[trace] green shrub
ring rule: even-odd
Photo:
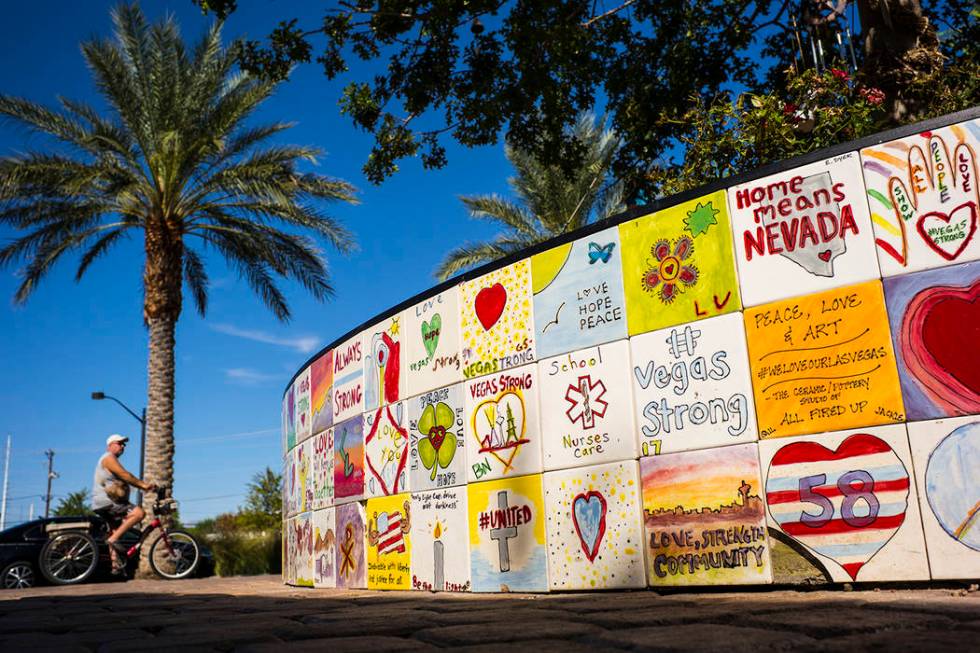
[[[206,540],[214,555],[216,567],[215,571],[220,576],[254,575],[261,574],[277,574],[281,572],[281,547],[280,532],[255,533],[227,531],[209,536]]]

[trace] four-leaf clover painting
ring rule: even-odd
[[[457,435],[448,430],[455,424],[455,414],[451,407],[442,402],[436,402],[425,407],[418,423],[418,430],[423,435],[418,444],[418,450],[419,458],[424,467],[431,470],[430,480],[435,480],[439,468],[448,468],[454,457],[457,446]]]

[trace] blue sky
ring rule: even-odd
[[[500,146],[477,149],[449,147],[449,165],[441,171],[424,171],[418,162],[404,162],[400,173],[378,188],[360,174],[372,140],[339,115],[336,98],[348,78],[328,82],[315,63],[299,68],[253,120],[257,122],[287,120],[299,123],[279,141],[318,146],[327,152],[316,170],[354,183],[359,189],[359,206],[334,205],[328,209],[357,235],[361,250],[346,258],[327,250],[337,297],[323,305],[310,299],[297,284],[284,286],[294,315],[291,323],[282,326],[218,258],[208,259],[212,283],[208,316],[202,320],[187,301],[177,332],[176,459],[175,489],[186,522],[235,509],[242,502],[248,480],[266,466],[280,469],[279,411],[282,388],[310,354],[369,317],[434,284],[432,271],[446,250],[463,241],[490,238],[494,227],[469,219],[457,196],[509,191],[505,180],[511,173]],[[101,389],[139,411],[145,403],[146,335],[142,322],[142,240],[135,237],[95,264],[80,283],[73,282],[77,259],[66,259],[45,279],[25,306],[15,307],[11,301],[18,283],[14,269],[0,270],[0,437],[13,436],[7,524],[27,519],[31,503],[42,513],[46,478],[46,448],[56,451],[52,508],[60,496],[91,485],[93,467],[110,432],[138,436],[139,424],[115,404],[90,400],[90,392]],[[59,95],[101,106],[79,51],[80,41],[111,34],[109,11],[115,2],[6,3],[0,34],[0,91],[54,106]],[[242,3],[225,28],[226,41],[243,34],[261,38],[285,12],[310,7],[305,25],[317,24],[319,3],[263,2]],[[189,0],[142,3],[151,20],[172,11],[187,38],[196,38],[210,23]],[[0,123],[0,156],[46,145],[44,140],[8,123]],[[139,469],[136,437],[121,462],[134,473]],[[0,228],[0,242],[14,235]]]

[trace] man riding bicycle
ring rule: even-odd
[[[136,506],[129,502],[129,486],[133,486],[145,491],[156,491],[156,485],[147,483],[128,472],[121,464],[118,459],[124,452],[129,439],[119,434],[113,434],[106,439],[106,452],[99,460],[95,468],[92,495],[92,507],[94,512],[115,527],[107,539],[113,564],[112,573],[118,575],[124,573],[126,562],[126,547],[117,541],[120,537],[144,518],[145,512],[140,506]]]

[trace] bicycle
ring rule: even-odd
[[[39,568],[47,580],[56,585],[78,584],[86,580],[96,571],[99,560],[99,544],[91,532],[95,528],[101,529],[102,542],[112,531],[112,526],[103,517],[97,516],[91,521],[49,525],[49,539],[41,550]],[[196,569],[200,560],[200,548],[194,537],[185,531],[168,529],[162,524],[161,516],[171,514],[177,509],[177,501],[169,496],[169,488],[160,487],[153,508],[154,518],[146,528],[142,529],[138,539],[125,553],[127,561],[137,555],[148,536],[158,529],[162,532],[151,544],[149,552],[149,563],[152,570],[160,577],[169,580],[183,579],[191,575]]]

